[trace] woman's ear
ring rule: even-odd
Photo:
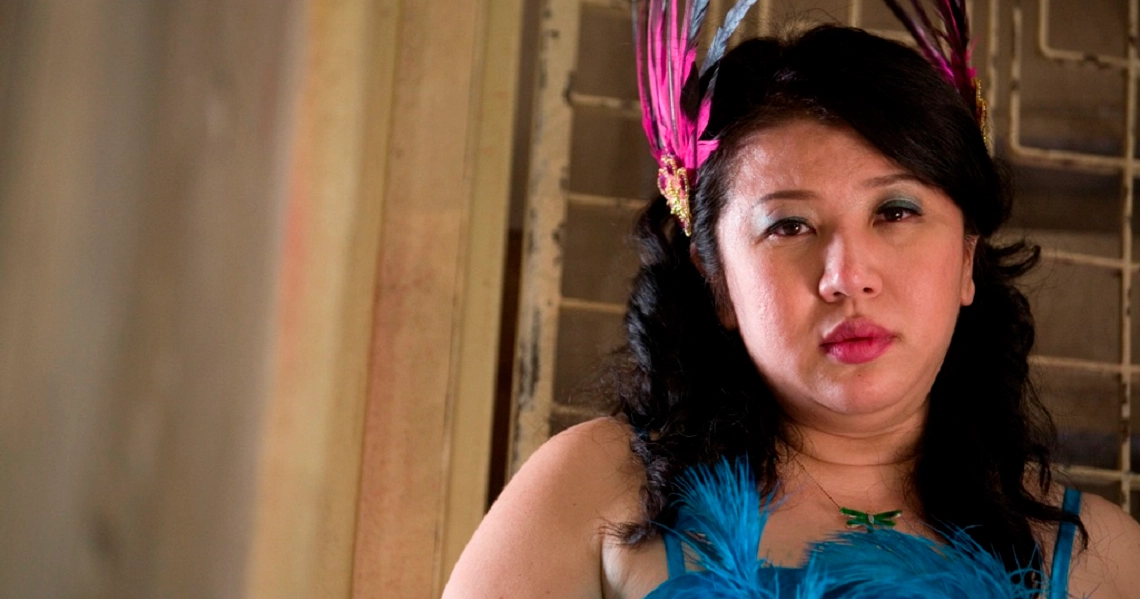
[[[705,280],[708,287],[712,290],[715,310],[719,321],[726,330],[735,330],[738,326],[732,304],[727,292],[726,285],[722,278],[718,279],[710,279],[708,271],[705,267],[695,246],[691,243],[689,247],[690,261]]]
[[[974,299],[976,289],[973,277],[973,269],[978,240],[980,238],[976,235],[966,235],[965,240],[964,257],[961,278],[961,306],[967,306],[971,305]]]
[[[723,327],[727,330],[733,330],[737,329],[738,325],[735,315],[735,311],[728,298],[725,297],[716,299],[716,308],[718,319]]]
[[[707,270],[706,270],[695,245],[690,240],[689,249],[690,261],[706,281],[708,280]]]

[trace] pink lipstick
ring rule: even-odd
[[[844,364],[860,364],[872,361],[884,353],[894,341],[895,335],[890,331],[866,319],[857,318],[844,321],[834,328],[824,337],[821,347],[826,354]]]

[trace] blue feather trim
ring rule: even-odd
[[[723,56],[730,38],[756,0],[739,0],[726,14],[724,22],[715,33],[699,72],[703,76],[705,72]]]
[[[689,47],[696,47],[696,41],[705,20],[709,4],[709,0],[697,0],[693,5],[690,13],[689,34]]]
[[[746,459],[731,463],[725,460],[713,467],[697,467],[685,473],[679,481],[678,518],[667,534],[677,534],[692,551],[699,568],[670,579],[649,595],[646,599],[681,599],[698,598],[731,599],[944,599],[1028,599],[1044,595],[1044,589],[1028,589],[1022,582],[1032,576],[1045,580],[1039,571],[1028,568],[1009,573],[1000,559],[977,544],[962,529],[949,532],[945,544],[888,529],[843,532],[812,546],[807,565],[802,568],[780,568],[758,556],[760,539],[773,506],[772,497],[761,498]]]

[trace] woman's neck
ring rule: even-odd
[[[927,408],[925,403],[917,409],[885,418],[871,416],[841,416],[833,418],[804,418],[798,420],[789,415],[784,436],[789,450],[800,457],[823,466],[848,467],[888,466],[910,463],[915,457],[926,419]]]
[[[809,520],[826,523],[827,528],[841,529],[850,523],[850,513],[841,511],[841,507],[876,516],[901,511],[900,516],[889,518],[904,531],[919,535],[922,509],[912,491],[912,475],[927,412],[925,403],[913,410],[899,411],[892,415],[834,415],[830,418],[796,419],[790,413],[786,422],[779,475],[789,509],[809,514]],[[844,517],[836,515],[838,509]]]

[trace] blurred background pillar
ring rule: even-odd
[[[259,432],[271,378],[274,299],[298,53],[302,45],[296,30],[299,2],[288,0],[179,0],[168,2],[97,0],[11,0],[0,5],[0,317],[0,597],[234,597],[243,587],[251,533]]]
[[[0,4],[0,597],[429,597],[435,595],[485,506],[522,0],[423,2],[408,0],[89,0],[14,0]]]

